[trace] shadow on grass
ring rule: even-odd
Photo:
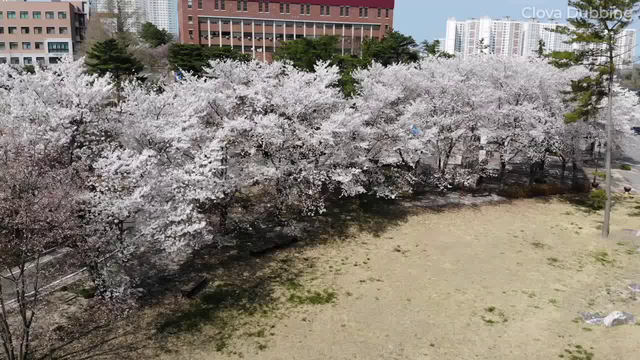
[[[139,343],[127,341],[127,337],[133,335],[133,331],[127,331],[114,334],[112,330],[113,323],[107,323],[92,327],[88,330],[73,334],[69,339],[52,348],[47,349],[46,353],[34,357],[39,360],[80,360],[113,358],[122,359],[139,359],[138,351],[145,345]],[[82,340],[88,341],[77,347],[78,342]]]
[[[154,334],[144,340],[140,347],[152,346],[166,353],[176,351],[165,344],[170,337],[206,332],[218,351],[223,350],[245,321],[249,321],[253,324],[259,319],[267,319],[284,303],[315,303],[334,298],[313,289],[305,289],[305,294],[281,299],[282,289],[288,284],[299,283],[298,279],[315,265],[312,259],[304,260],[285,251],[277,257],[272,250],[291,248],[291,253],[299,249],[334,241],[344,241],[359,233],[380,237],[390,229],[406,223],[411,216],[426,212],[442,212],[452,207],[433,207],[429,205],[437,195],[431,194],[397,200],[378,199],[370,196],[361,196],[357,198],[328,200],[326,213],[315,217],[297,217],[292,214],[290,223],[275,222],[271,213],[247,206],[241,210],[235,209],[243,216],[238,223],[248,224],[229,236],[231,247],[212,244],[200,248],[190,253],[175,267],[166,266],[163,254],[155,252],[136,258],[135,271],[146,274],[137,285],[146,291],[140,305],[150,308],[156,306],[159,314],[153,315],[152,329],[147,325],[133,326],[137,331],[149,334],[154,330]],[[179,299],[180,287],[196,276],[206,276],[212,284],[201,295],[192,300]],[[119,331],[117,323],[112,325],[110,331],[92,340],[95,344],[112,338]],[[96,347],[84,347],[87,356],[110,357]],[[81,358],[74,355],[59,359]]]
[[[226,284],[218,286],[205,292],[195,300],[190,302],[187,307],[178,311],[162,315],[159,324],[156,328],[159,335],[200,332],[205,325],[213,325],[224,333],[235,327],[233,315],[242,314],[251,316],[268,314],[276,308],[276,299],[273,295],[273,286],[261,278],[258,282],[253,282],[247,286],[240,286],[233,284]]]

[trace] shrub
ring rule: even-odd
[[[541,197],[565,194],[569,193],[573,191],[571,186],[558,184],[535,184],[532,186],[517,186],[507,187],[498,194],[506,198],[515,199]]]
[[[624,164],[620,166],[620,169],[626,171],[631,171],[632,169],[631,165],[628,164]]]
[[[590,207],[594,210],[601,210],[605,208],[605,205],[607,200],[607,196],[606,191],[602,189],[592,191],[589,195]]]
[[[592,174],[595,176],[606,180],[606,172],[598,171],[594,171]]]

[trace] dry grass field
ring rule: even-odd
[[[578,317],[581,310],[607,313],[617,310],[640,314],[640,303],[627,285],[640,282],[640,238],[623,229],[640,229],[640,217],[636,216],[636,199],[626,199],[615,206],[611,240],[599,238],[601,212],[591,212],[560,199],[533,199],[479,207],[421,213],[375,232],[355,229],[350,239],[325,242],[314,246],[285,249],[254,261],[255,272],[237,269],[235,278],[226,278],[222,270],[197,301],[169,297],[112,327],[96,331],[79,342],[58,349],[54,354],[65,359],[95,357],[114,359],[260,359],[271,360],[382,359],[433,360],[490,359],[593,359],[630,360],[639,358],[640,326],[630,325],[608,328],[586,324]]]

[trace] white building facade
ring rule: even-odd
[[[444,51],[465,58],[482,52],[507,56],[537,56],[541,39],[544,43],[545,54],[557,51],[573,51],[581,48],[580,44],[567,44],[568,36],[554,32],[556,28],[568,25],[555,23],[543,23],[536,20],[522,21],[513,20],[509,18],[496,20],[485,17],[482,18],[459,21],[451,17],[447,21]],[[615,54],[618,67],[632,67],[635,57],[635,49],[637,42],[637,29],[626,29],[617,41],[617,46]]]
[[[177,0],[144,0],[144,16],[147,21],[152,23],[161,29],[167,30],[167,31],[176,36],[178,35],[178,5]]]

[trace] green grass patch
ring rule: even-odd
[[[627,164],[622,164],[620,167],[621,170],[627,171],[631,171],[632,169],[631,165]]]
[[[595,261],[603,265],[603,266],[612,265],[614,262],[614,260],[610,258],[608,252],[603,250],[599,251],[596,251],[593,255]]]
[[[558,266],[560,262],[560,260],[558,258],[554,257],[550,257],[546,259],[548,260],[547,261],[548,265],[553,266]]]
[[[288,299],[289,302],[300,305],[324,305],[334,303],[337,298],[337,293],[328,289],[326,289],[321,292],[319,291],[310,291],[305,294],[291,293]]]

